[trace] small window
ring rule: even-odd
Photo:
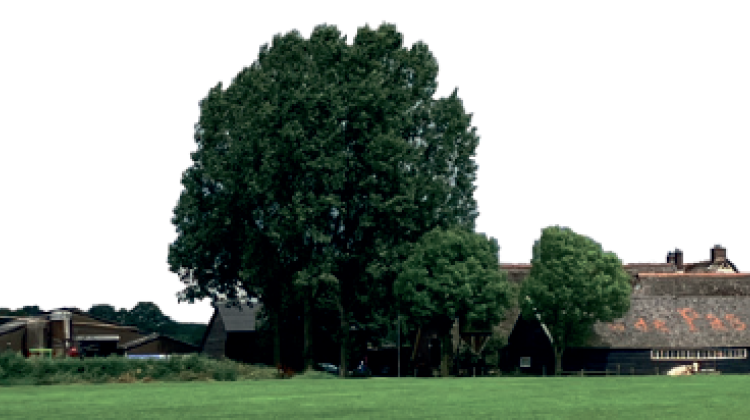
[[[531,358],[529,357],[521,357],[520,360],[520,367],[525,368],[529,368],[531,365]]]

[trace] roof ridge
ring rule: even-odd
[[[688,277],[720,277],[724,276],[729,277],[739,277],[746,276],[750,277],[750,273],[717,273],[713,272],[705,273],[696,273],[692,272],[688,273],[656,273],[642,272],[637,274],[637,276],[647,276],[670,277],[681,277],[679,276]]]

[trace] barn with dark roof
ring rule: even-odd
[[[567,349],[563,356],[562,371],[607,371],[625,374],[648,374],[663,373],[675,366],[697,362],[702,370],[714,370],[727,373],[750,373],[748,354],[750,346],[750,274],[741,273],[726,257],[726,249],[716,246],[711,251],[711,260],[692,264],[683,264],[681,251],[670,252],[665,264],[627,264],[624,268],[631,276],[632,292],[630,309],[625,316],[610,323],[595,323],[585,347]],[[541,323],[517,316],[504,353],[504,369],[531,373],[554,372],[554,359],[550,338]],[[513,264],[509,269],[519,271],[522,266]]]
[[[202,341],[202,353],[208,356],[220,359],[227,358],[246,363],[257,363],[259,358],[259,352],[256,345],[257,337],[257,319],[263,304],[255,302],[231,306],[224,303],[213,304],[214,311]]]

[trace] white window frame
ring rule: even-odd
[[[679,350],[651,349],[651,360],[717,360],[744,359],[748,359],[748,352],[747,348],[720,348],[718,349],[693,349]]]
[[[531,366],[531,357],[521,357],[520,360],[520,367],[523,368],[530,368]]]

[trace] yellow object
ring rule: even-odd
[[[52,358],[52,349],[38,348],[34,348],[36,349],[29,349],[29,356],[32,357],[37,357]]]

